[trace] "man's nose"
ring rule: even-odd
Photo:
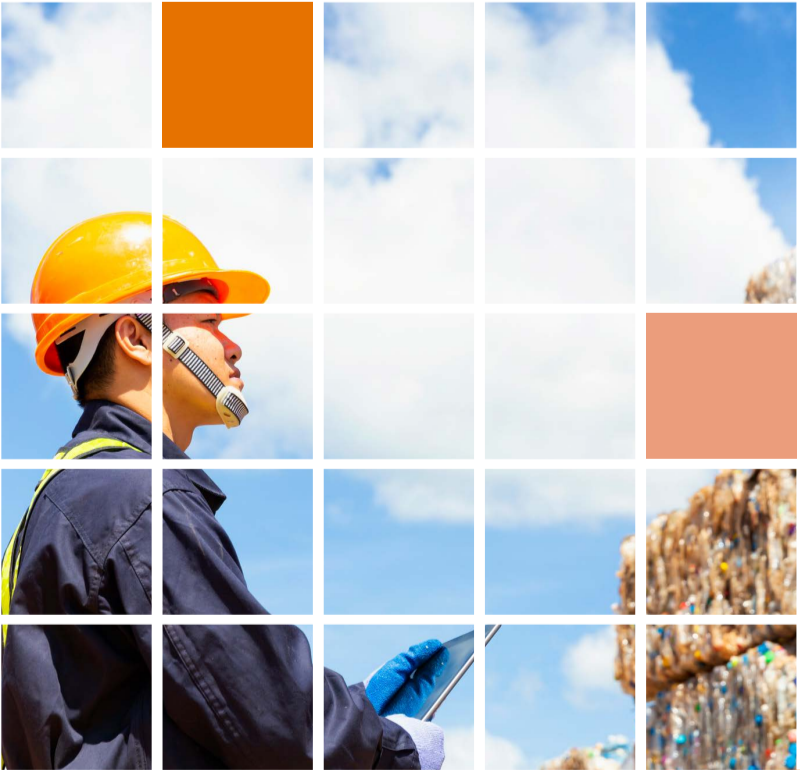
[[[229,338],[225,337],[224,343],[225,357],[227,361],[234,362],[241,360],[242,355],[242,351],[239,345],[234,342]]]

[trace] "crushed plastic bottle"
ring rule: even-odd
[[[720,472],[713,484],[700,489],[692,498],[688,508],[660,515],[647,527],[647,614],[694,615],[756,615],[777,614],[792,615],[796,613],[796,472],[791,470],[759,470],[748,473],[736,469]]]
[[[776,770],[793,767],[796,762],[796,649],[794,640],[785,646],[771,641],[761,642],[708,671],[694,675],[657,693],[647,709],[647,769],[652,770],[722,770],[729,768],[748,770]],[[654,656],[662,655],[665,638],[672,634],[657,634],[651,638],[658,644],[652,652]],[[648,659],[652,653],[648,644]]]

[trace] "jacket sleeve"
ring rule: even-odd
[[[410,736],[398,725],[378,715],[367,698],[364,687],[361,683],[348,687],[338,673],[325,668],[325,770],[348,770],[352,768],[402,768],[419,768],[419,760],[416,748]]]
[[[98,591],[97,606],[100,613],[129,614],[150,614],[152,610],[152,570],[151,547],[152,512],[148,504],[136,520],[121,536],[111,549],[103,566],[103,575]]]
[[[229,768],[288,768],[311,767],[312,741],[312,662],[307,638],[299,629],[289,626],[189,626],[165,625],[164,656],[164,694],[166,715],[197,744]],[[268,614],[248,589],[232,543],[199,494],[189,490],[174,489],[164,494],[164,614]],[[337,673],[325,672],[326,768],[419,767],[416,751],[409,735],[393,722],[378,717],[361,688],[348,689]]]
[[[299,629],[289,626],[242,626],[164,625],[164,708],[170,719],[199,746],[219,759],[223,766],[233,768],[291,769],[312,767],[312,671],[310,650],[307,639]]]

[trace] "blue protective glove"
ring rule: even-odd
[[[379,715],[401,714],[414,717],[434,688],[436,679],[441,675],[450,657],[449,651],[437,640],[429,640],[413,646],[406,652],[400,653],[371,675],[365,683],[367,697]]]

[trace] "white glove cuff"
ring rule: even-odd
[[[442,728],[432,722],[426,722],[398,714],[386,717],[400,726],[410,735],[416,746],[420,761],[420,770],[440,770],[445,759],[444,744],[444,732]]]

